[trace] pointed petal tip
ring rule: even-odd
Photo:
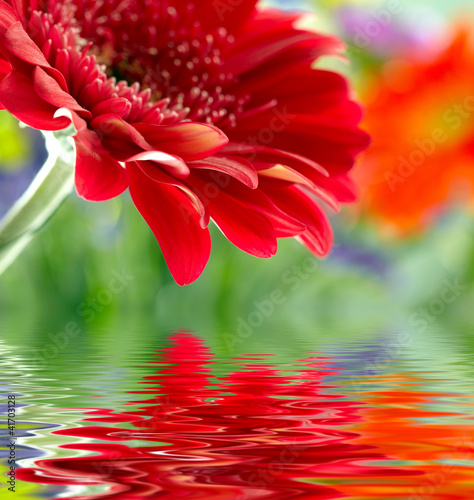
[[[213,125],[194,122],[183,122],[172,125],[156,125],[144,123],[137,123],[133,125],[139,133],[141,133],[149,144],[156,149],[182,158],[186,161],[195,161],[204,159],[216,153],[229,142],[228,137],[219,129]]]
[[[202,273],[208,261],[210,254],[211,243],[209,231],[201,227],[199,221],[200,215],[187,195],[177,186],[152,181],[137,164],[132,163],[127,165],[130,175],[130,194],[135,205],[153,232],[159,244],[171,274],[178,285],[183,286],[194,282]]]

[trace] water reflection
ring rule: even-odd
[[[378,400],[383,395],[372,393],[362,403],[348,398],[343,388],[329,381],[341,363],[321,356],[308,357],[290,366],[274,363],[271,356],[245,356],[228,363],[226,375],[214,376],[217,360],[199,337],[191,333],[177,332],[170,337],[155,355],[156,374],[144,377],[143,386],[134,392],[140,395],[140,401],[131,401],[120,411],[94,408],[84,411],[83,425],[56,430],[53,434],[71,438],[71,444],[62,444],[63,449],[88,452],[89,456],[75,456],[37,460],[34,468],[25,468],[17,471],[20,480],[53,485],[102,485],[103,493],[80,496],[84,499],[111,498],[132,500],[139,497],[207,499],[243,499],[264,498],[331,499],[349,495],[353,498],[409,498],[409,489],[423,482],[424,469],[411,463],[424,457],[400,452],[404,446],[394,446],[399,432],[404,432],[412,419],[422,417],[426,412],[407,412],[405,418],[393,419],[393,406]],[[426,396],[411,401],[408,387],[405,394],[394,392],[391,397],[416,405]],[[387,420],[400,422],[396,430],[386,426]],[[422,446],[421,455],[429,453],[429,443]],[[441,433],[438,426],[427,438]]]

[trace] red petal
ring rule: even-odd
[[[318,181],[318,185],[321,185],[322,188],[333,194],[338,201],[342,203],[352,203],[358,200],[358,191],[357,187],[351,178],[347,175],[343,175],[338,177],[332,178],[320,178]]]
[[[92,116],[90,112],[81,107],[71,95],[63,91],[55,79],[48,75],[41,67],[37,66],[34,71],[34,88],[36,92],[42,99],[58,108],[66,108],[76,112],[81,116],[85,118],[91,118]]]
[[[250,189],[246,186],[231,177],[224,174],[219,178],[214,178],[208,170],[193,170],[192,175],[185,181],[192,187],[199,185],[199,189],[195,191],[199,194],[205,205],[212,202],[216,195],[221,191],[225,191],[226,196],[243,205],[249,210],[258,213],[270,222],[277,233],[284,233],[293,236],[301,233],[305,230],[305,226],[300,222],[279,209],[266,195],[261,189]]]
[[[1,33],[1,26],[0,29],[0,36],[3,35],[2,40],[2,50],[7,58],[17,70],[29,76],[34,66],[42,66],[49,74],[53,75],[63,90],[67,90],[67,86],[64,77],[61,72],[50,66],[43,53],[30,37],[24,29],[21,23],[17,21],[10,25],[5,33]]]
[[[255,11],[255,6],[258,0],[203,0],[191,2],[188,0],[175,0],[171,3],[179,13],[184,12],[188,9],[190,4],[194,7],[193,19],[200,22],[203,32],[211,32],[220,28],[225,28],[227,33],[236,34],[242,30],[251,16]]]
[[[254,190],[258,185],[258,175],[252,164],[243,158],[233,157],[228,157],[212,156],[200,162],[194,162],[188,165],[192,169],[207,169],[224,173],[233,177]]]
[[[107,114],[111,113],[119,116],[122,118],[130,111],[131,105],[130,101],[124,98],[116,97],[118,98],[111,98],[101,102],[92,108],[91,112],[94,116],[98,116],[103,114]]]
[[[203,228],[208,226],[210,217],[208,212],[202,201],[194,191],[174,177],[162,171],[163,170],[150,162],[144,161],[137,162],[137,163],[144,173],[152,180],[157,182],[169,184],[179,188],[186,194],[187,194],[200,214],[200,223]]]
[[[126,161],[135,155],[152,149],[150,145],[145,140],[141,134],[131,125],[118,116],[113,114],[108,113],[97,117],[92,120],[91,125],[101,139],[102,144],[114,157],[120,161]]]
[[[211,218],[220,229],[229,241],[248,254],[261,258],[269,258],[277,253],[277,244],[276,235],[271,223],[263,216],[256,212],[249,209],[222,194],[218,200],[209,207]]]
[[[272,59],[284,52],[290,50],[293,46],[297,46],[303,42],[310,42],[314,51],[315,40],[321,37],[312,33],[293,30],[293,33],[288,33],[286,37],[281,38],[277,40],[260,44],[253,44],[247,49],[241,51],[226,61],[223,67],[223,71],[232,71],[233,74],[240,75],[262,65]],[[315,59],[311,50],[310,55],[311,59]]]
[[[282,210],[300,221],[306,225],[306,231],[297,237],[310,251],[319,256],[324,256],[328,254],[332,247],[333,243],[333,235],[329,220],[317,203],[300,189],[294,186],[269,192],[271,198]]]
[[[135,126],[130,124],[118,116],[111,113],[95,117],[91,124],[101,138],[102,145],[112,154],[112,156],[120,161],[128,162],[141,161],[153,161],[160,164],[167,172],[179,178],[184,178],[188,176],[190,172],[188,166],[181,158],[163,151],[156,151],[145,139],[140,132]]]
[[[0,78],[3,79],[3,77],[4,77],[12,71],[12,67],[10,63],[9,62],[5,60],[0,58]]]
[[[15,11],[19,16],[21,21],[25,23],[26,17],[26,13],[28,9],[33,7],[33,6],[31,1],[23,0],[10,0],[11,3]]]
[[[189,198],[178,188],[161,183],[154,182],[134,163],[126,163],[130,176],[130,193],[137,208],[152,230],[159,243],[171,273],[176,281],[181,286],[195,281],[201,274],[209,258],[211,243],[208,229],[203,229],[199,222],[199,215]]]
[[[225,191],[216,187],[215,195],[207,199],[207,207],[212,219],[221,230],[230,242],[242,250],[252,255],[262,258],[268,258],[274,255],[277,250],[277,242],[275,232],[271,223],[266,217],[256,211],[249,208],[245,202],[241,203],[228,195]],[[206,182],[195,175],[192,180],[194,189],[199,193],[206,192]]]
[[[301,167],[309,167],[327,177],[329,176],[329,173],[319,164],[303,156],[291,152],[265,147],[266,146],[251,145],[247,143],[239,143],[231,142],[221,150],[221,153],[227,153],[231,154],[242,155],[246,158],[251,158],[251,161],[256,160],[266,163],[281,163],[293,168],[301,173]]]
[[[291,114],[286,123],[280,122],[280,128],[273,135],[269,146],[288,151],[297,151],[304,156],[313,160],[322,165],[333,175],[341,175],[353,168],[355,156],[367,147],[369,143],[368,135],[356,127],[360,117],[360,107],[353,102],[345,101],[338,106],[319,114]],[[266,112],[255,116],[251,119],[245,119],[239,123],[239,128],[232,130],[231,141],[246,141],[249,137],[256,138],[262,129],[268,126],[276,116],[271,112]]]
[[[254,103],[264,103],[268,101],[268,89],[270,85],[274,91],[271,96],[280,103],[277,109],[282,113],[282,108],[286,108],[288,113],[307,113],[320,112],[328,108],[332,108],[343,102],[347,102],[349,93],[347,80],[341,75],[327,70],[313,69],[306,64],[302,64],[290,71],[266,71],[264,79],[260,73],[246,79],[241,85],[245,85],[245,91],[252,95]]]
[[[171,125],[134,124],[134,126],[143,136],[150,145],[155,149],[179,156],[187,161],[199,160],[208,157],[220,150],[228,141],[226,135],[217,128],[210,125],[190,122]]]
[[[0,101],[8,111],[21,121],[34,128],[44,130],[59,130],[67,127],[71,122],[69,118],[65,117],[54,118],[54,114],[58,108],[46,102],[38,96],[34,89],[33,84],[28,78],[16,71],[13,71],[2,80],[0,84]]]
[[[11,55],[31,65],[36,65],[49,67],[49,64],[41,51],[28,35],[19,21],[17,21],[10,26],[5,34],[5,36],[2,45],[6,52],[7,57]]]
[[[137,161],[141,162],[144,161],[148,162],[149,161],[156,163],[159,165],[170,174],[179,178],[185,178],[189,176],[190,170],[186,163],[182,159],[160,151],[144,151],[126,159],[126,161]]]
[[[76,147],[76,161],[75,182],[78,195],[90,201],[104,201],[120,195],[128,186],[129,181],[127,171],[104,150],[95,132],[83,127],[75,137]]]
[[[12,68],[9,62],[4,60],[0,58],[0,83],[12,70]],[[1,101],[0,103],[0,110],[2,110],[5,108],[1,105]]]
[[[271,187],[272,185],[276,188],[291,184],[298,184],[304,187],[310,192],[318,197],[325,202],[336,211],[340,211],[340,206],[337,197],[333,195],[332,190],[322,189],[320,182],[316,183],[294,169],[289,168],[287,165],[277,164],[269,164],[253,163],[258,170],[261,185]],[[318,176],[326,181],[326,177]]]
[[[12,7],[2,0],[0,0],[0,38],[4,35],[12,24],[19,21],[17,14]]]
[[[300,222],[299,218],[295,217],[280,209],[266,194],[266,192],[261,189],[250,190],[244,186],[232,181],[226,189],[230,195],[236,200],[243,200],[245,204],[248,208],[256,210],[270,220],[277,234],[284,234],[290,236],[294,236],[303,232],[306,228],[304,223]]]
[[[308,67],[319,56],[332,54],[343,51],[344,45],[339,39],[294,27],[297,20],[302,18],[301,14],[287,14],[275,9],[264,9],[258,11],[251,21],[245,26],[245,31],[228,50],[230,56],[226,58],[224,69],[228,70],[232,66],[232,73],[241,75],[250,69],[255,77],[257,73],[270,68],[276,73],[292,72],[293,68],[304,61]],[[274,87],[270,85],[266,88]]]
[[[258,9],[250,21],[246,24],[244,33],[237,39],[235,44],[228,49],[233,53],[241,51],[243,47],[254,46],[259,43],[281,40],[296,32],[301,32],[302,30],[296,27],[298,21],[304,21],[304,12],[286,12],[279,9],[269,8]],[[327,45],[341,47],[341,41],[332,37],[312,32],[313,35],[318,36],[322,38],[319,45]]]

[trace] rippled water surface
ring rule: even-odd
[[[445,333],[434,331],[422,338],[396,330],[366,339],[362,336],[334,338],[321,331],[293,337],[289,331],[285,348],[271,330],[253,339],[227,333],[216,335],[198,331],[148,332],[91,332],[68,341],[47,332],[38,342],[33,331],[28,342],[7,331],[1,344],[2,415],[7,415],[8,395],[15,395],[16,489],[10,498],[136,499],[140,498],[233,499],[467,499],[474,498],[474,434],[471,351]],[[8,426],[2,425],[2,498],[7,497]],[[314,341],[324,336],[324,343]]]

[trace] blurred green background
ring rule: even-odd
[[[458,280],[464,288],[456,301],[446,304],[430,323],[471,325],[474,275],[474,220],[469,203],[454,203],[447,199],[443,216],[427,229],[403,238],[389,239],[384,237],[383,222],[348,206],[331,218],[337,236],[333,253],[309,273],[297,268],[308,264],[309,253],[294,240],[281,240],[277,256],[269,260],[261,260],[242,253],[231,245],[217,230],[213,231],[213,248],[210,261],[202,276],[193,284],[180,289],[172,280],[154,237],[126,194],[121,198],[98,204],[84,202],[73,194],[0,279],[0,328],[13,324],[18,333],[57,328],[71,321],[98,332],[113,329],[186,328],[211,330],[224,333],[254,321],[256,329],[277,326],[279,331],[296,332],[318,326],[318,330],[354,332],[372,332],[416,323],[412,316],[423,307],[429,307],[442,291],[446,280]],[[398,57],[390,36],[407,39],[407,44],[424,44],[443,30],[447,32],[459,13],[464,15],[470,3],[458,1],[403,1],[396,22],[386,28],[386,41],[371,40],[367,47],[354,46],[354,18],[360,22],[387,7],[387,2],[326,1],[313,2],[274,1],[265,3],[289,9],[300,7],[314,10],[318,16],[312,21],[319,29],[339,34],[347,43],[351,64],[339,61],[321,61],[349,73],[364,102],[368,76],[380,74],[385,64]],[[45,156],[38,138],[32,131],[23,129],[5,112],[0,112],[0,208],[2,215],[25,188]],[[274,290],[281,290],[283,303],[267,314],[266,305]],[[118,293],[110,281],[118,279],[123,285]],[[422,40],[412,35],[423,33]]]

